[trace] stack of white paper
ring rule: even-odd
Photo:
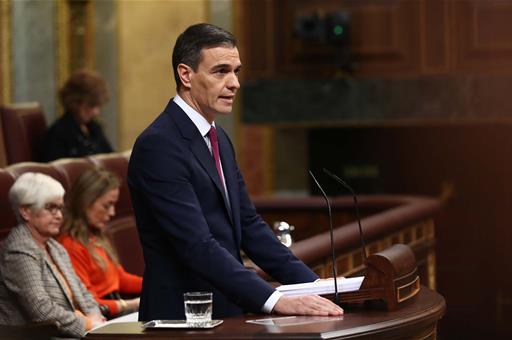
[[[335,293],[334,284],[334,280],[320,280],[318,281],[298,284],[282,285],[276,288],[279,291],[285,295],[293,296],[304,295],[326,295]],[[345,278],[338,278],[337,280],[338,292],[346,292],[357,291],[360,287],[364,278],[365,277],[361,277]]]
[[[101,327],[111,324],[115,323],[132,322],[137,322],[138,320],[138,312],[134,312],[120,317],[114,318],[102,324],[96,326],[87,332],[87,334]]]

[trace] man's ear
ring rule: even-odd
[[[178,74],[180,78],[182,85],[186,88],[190,88],[191,86],[191,80],[193,71],[192,70],[189,66],[182,63],[180,63],[177,68],[178,70]]]

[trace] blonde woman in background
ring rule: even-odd
[[[103,313],[110,318],[138,310],[140,293],[142,286],[142,277],[125,272],[119,262],[117,254],[108,238],[106,231],[109,221],[115,214],[115,205],[119,196],[119,179],[112,173],[103,169],[96,168],[84,172],[75,182],[66,199],[66,209],[63,233],[58,239],[67,250],[77,274],[102,308]],[[124,300],[124,296],[135,296],[137,297]]]

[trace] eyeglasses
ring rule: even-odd
[[[53,215],[56,215],[58,212],[63,213],[64,209],[64,205],[60,204],[52,203],[47,203],[46,205],[45,203],[44,209],[48,211]]]

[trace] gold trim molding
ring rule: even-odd
[[[11,50],[11,39],[12,35],[11,30],[11,0],[0,0],[0,31],[1,35],[0,40],[0,60],[1,76],[2,96],[0,99],[0,103],[6,104],[11,102],[12,94],[12,79]]]
[[[59,88],[62,86],[69,76],[70,51],[69,50],[69,33],[68,24],[70,19],[69,12],[69,8],[67,0],[57,0],[56,7],[56,13],[55,30],[57,38],[56,63],[56,71],[57,87]],[[57,102],[59,102],[57,97]]]
[[[95,69],[94,24],[94,15],[95,7],[93,1],[87,0],[79,4],[72,2],[72,0],[57,0],[55,8],[55,34],[57,38],[56,59],[56,73],[57,87],[61,88],[72,72],[79,68]],[[74,49],[73,39],[77,39],[72,30],[78,25],[83,25],[83,31],[79,36],[83,34],[83,38],[78,41],[80,48],[78,50]],[[73,12],[73,5],[80,5],[78,14]],[[55,102],[59,102],[58,97]]]

